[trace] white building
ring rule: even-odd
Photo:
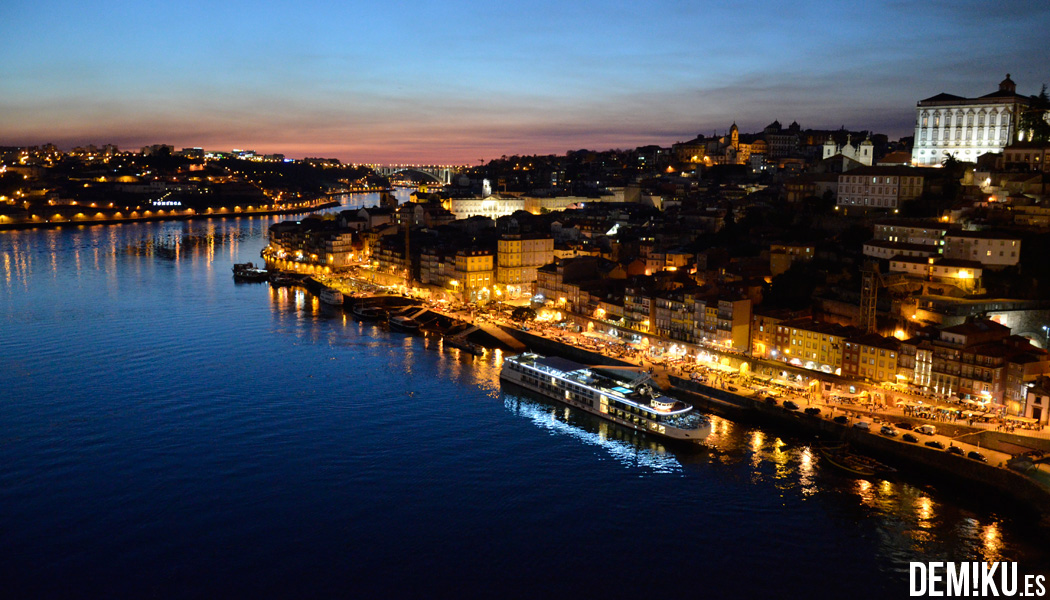
[[[1029,98],[1016,94],[1016,86],[1008,74],[1000,84],[998,91],[976,98],[968,98],[942,93],[917,103],[915,133],[912,160],[916,166],[939,166],[947,153],[962,161],[975,162],[978,156],[988,153],[998,153],[1011,141],[1015,139],[1017,120],[1021,110],[1029,105]]]
[[[504,216],[509,216],[520,210],[524,210],[534,214],[549,212],[561,211],[579,206],[585,203],[604,202],[623,202],[624,197],[621,191],[620,195],[605,196],[598,198],[564,196],[545,198],[523,197],[503,197],[496,195],[492,195],[482,198],[453,198],[442,201],[442,205],[454,215],[456,219],[464,219],[475,216],[483,216],[494,219]]]
[[[983,274],[982,266],[976,262],[972,261],[945,259],[898,256],[890,260],[890,273],[902,273],[921,279],[942,281],[979,280]]]
[[[948,258],[975,261],[986,267],[998,268],[1016,265],[1019,261],[1021,240],[1011,235],[986,231],[949,231],[944,238],[946,242],[944,256]]]
[[[930,245],[905,243],[880,240],[870,240],[863,245],[863,254],[870,257],[888,260],[898,256],[909,257],[929,258],[939,256],[939,247]]]
[[[898,209],[902,202],[916,198],[922,194],[924,182],[923,171],[907,167],[869,167],[856,168],[839,176],[837,202],[838,206],[886,209]]]
[[[1046,425],[1050,420],[1050,379],[1045,377],[1041,377],[1027,389],[1025,407],[1023,416],[1036,420],[1040,425]]]
[[[937,221],[919,221],[899,219],[888,219],[877,221],[874,225],[874,239],[895,242],[933,246],[944,246],[944,238],[947,233],[947,227]]]
[[[837,145],[830,135],[823,147],[823,159],[827,159],[837,155],[841,155],[856,161],[866,166],[871,166],[873,161],[873,144],[870,139],[870,136],[856,146],[852,145],[851,140],[851,136],[847,134],[847,140],[845,145],[841,146]]]

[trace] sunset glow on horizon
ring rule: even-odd
[[[979,1],[856,4],[750,2],[747,6],[680,3],[514,1],[495,5],[467,0],[439,4],[405,1],[382,4],[191,2],[157,6],[123,1],[94,5],[59,0],[38,2],[12,1],[4,8],[6,58],[0,67],[0,145],[74,145],[114,143],[124,150],[158,143],[215,150],[243,148],[295,157],[335,157],[345,162],[474,164],[511,154],[561,154],[570,149],[630,148],[650,144],[666,146],[701,134],[723,133],[735,121],[743,132],[757,131],[775,119],[809,128],[870,129],[897,138],[912,134],[916,101],[943,92],[968,96],[986,95],[1009,71],[1021,94],[1036,94],[1050,79],[1050,50],[1043,37],[1050,22],[1050,5],[1012,1],[991,5]]]

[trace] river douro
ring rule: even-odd
[[[1018,561],[1023,573],[1050,571],[1050,550],[1021,516],[998,511],[993,501],[971,498],[964,488],[935,487],[911,475],[892,482],[854,479],[826,465],[809,442],[718,418],[705,448],[675,451],[568,408],[500,391],[498,351],[476,358],[428,339],[357,322],[300,289],[233,283],[231,264],[257,260],[273,217],[0,232],[0,583],[3,597],[181,598],[420,597],[821,597],[879,598],[907,596],[910,561]]]

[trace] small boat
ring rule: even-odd
[[[419,322],[409,317],[403,316],[394,316],[389,319],[389,325],[394,329],[407,332],[415,332],[419,330],[420,326]]]
[[[356,319],[364,321],[372,321],[379,320],[382,315],[381,311],[377,308],[363,305],[359,305],[353,308],[352,313]]]
[[[256,268],[252,262],[246,263],[238,263],[233,265],[233,276],[235,281],[242,282],[262,282],[267,281],[269,274],[267,270]]]
[[[344,301],[343,294],[337,290],[325,287],[322,287],[319,297],[321,302],[333,306],[342,306]]]
[[[445,337],[445,344],[451,347],[453,347],[477,356],[484,354],[485,348],[479,344],[471,342],[460,336]]]
[[[276,272],[271,275],[269,279],[271,286],[276,287],[288,287],[302,284],[302,279],[298,277],[283,273]]]
[[[847,444],[841,443],[818,444],[818,449],[822,455],[829,463],[838,468],[861,477],[873,477],[890,475],[897,470],[871,458],[855,454],[850,451]]]

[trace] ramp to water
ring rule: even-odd
[[[526,345],[508,334],[501,329],[496,327],[480,324],[475,326],[485,333],[489,335],[516,352],[522,352],[526,350]]]

